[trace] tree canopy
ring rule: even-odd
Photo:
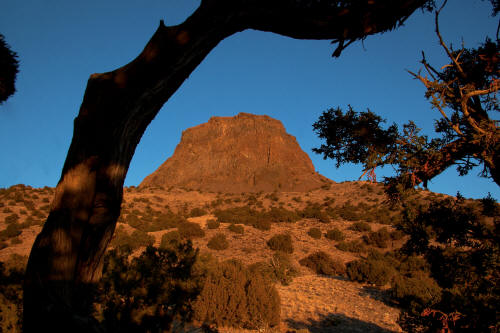
[[[493,41],[487,37],[484,43],[476,48],[467,49],[463,47],[456,50],[445,44],[439,29],[439,14],[443,7],[435,12],[436,35],[441,46],[450,60],[449,64],[438,70],[430,64],[422,52],[423,71],[409,73],[422,82],[426,88],[425,96],[430,102],[432,108],[437,110],[441,117],[435,121],[435,132],[432,138],[423,134],[414,122],[410,121],[400,129],[395,123],[384,129],[385,120],[369,110],[364,112],[357,112],[350,107],[345,113],[339,108],[331,109],[324,112],[313,126],[318,137],[325,140],[324,144],[312,150],[324,157],[336,160],[337,167],[345,163],[355,163],[363,165],[364,174],[374,179],[376,167],[391,165],[396,169],[396,176],[386,178],[386,182],[394,189],[397,184],[407,188],[423,183],[425,187],[427,182],[454,164],[460,175],[466,175],[474,166],[482,166],[482,176],[490,178],[500,186],[500,129],[496,118],[499,112],[498,93],[500,86],[500,71],[499,40]]]
[[[11,96],[16,92],[15,83],[18,71],[19,64],[17,58],[17,54],[11,50],[10,46],[5,42],[4,36],[0,33],[0,105],[4,102]]]

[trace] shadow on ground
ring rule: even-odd
[[[311,333],[328,333],[332,332],[339,333],[389,333],[396,332],[379,326],[375,324],[362,321],[358,319],[348,317],[342,314],[331,314],[327,315],[323,315],[318,319],[308,319],[305,321],[297,321],[290,319],[286,320],[287,326],[291,329],[287,332],[294,332],[295,330],[306,329]]]

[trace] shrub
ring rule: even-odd
[[[265,218],[272,222],[294,222],[299,221],[300,217],[296,212],[289,210],[286,209],[282,207],[277,208],[275,207],[271,207],[270,209],[263,214]]]
[[[174,246],[174,247],[179,243],[181,242],[181,237],[180,233],[176,230],[173,230],[162,235],[161,241],[160,244],[160,248],[168,248]]]
[[[177,227],[181,224],[188,221],[186,221],[185,217],[178,214],[175,214],[169,210],[165,213],[159,214],[153,221],[148,231],[156,231],[168,229]]]
[[[19,217],[18,214],[14,213],[12,214],[11,214],[5,217],[5,223],[9,224],[12,223],[17,222],[19,221]]]
[[[15,333],[22,332],[21,326],[22,310],[22,284],[24,273],[24,268],[12,267],[7,268],[5,262],[0,262],[0,311],[1,315],[0,328],[0,332],[11,332]]]
[[[98,287],[97,301],[101,306],[96,308],[103,320],[103,324],[107,332],[159,332],[168,331],[175,316],[187,318],[190,311],[189,304],[198,296],[198,288],[201,283],[199,276],[193,276],[192,271],[198,252],[194,249],[189,241],[169,249],[158,249],[150,246],[138,257],[129,261],[129,251],[122,251],[112,250],[105,255],[103,275]]]
[[[323,211],[322,210],[321,206],[317,204],[308,204],[303,210],[299,212],[299,215],[304,218],[313,218],[319,220],[319,221],[324,223],[328,223],[330,220],[329,216]]]
[[[204,209],[196,207],[191,210],[189,215],[192,217],[197,217],[206,215],[207,213]]]
[[[372,245],[381,248],[385,248],[387,247],[387,243],[391,238],[387,228],[381,228],[381,229],[375,232],[371,232],[367,235],[363,235],[363,241],[368,245]]]
[[[345,239],[345,236],[342,231],[341,231],[337,228],[333,228],[335,229],[328,230],[325,235],[326,238],[332,240],[337,241],[341,241]]]
[[[227,237],[223,234],[219,233],[215,235],[208,241],[207,246],[207,247],[214,250],[224,250],[228,248],[229,247],[229,243],[226,238]]]
[[[204,237],[205,233],[201,228],[199,224],[192,222],[190,222],[186,221],[178,225],[178,230],[181,237],[187,239],[200,237]]]
[[[274,236],[267,241],[267,244],[272,250],[277,251],[281,251],[287,253],[293,253],[293,246],[291,236],[288,234],[279,234]]]
[[[211,219],[207,221],[207,228],[210,229],[215,229],[219,228],[220,224],[220,222],[216,220]]]
[[[341,261],[335,260],[328,254],[322,251],[319,251],[314,253],[307,256],[299,261],[300,264],[313,270],[316,274],[331,275],[343,275],[345,272],[345,266]]]
[[[395,230],[391,232],[390,233],[390,238],[393,240],[400,240],[406,235],[400,230]]]
[[[400,304],[408,309],[413,313],[419,313],[426,308],[429,308],[438,303],[441,299],[442,290],[439,286],[436,281],[425,274],[421,273],[419,274],[415,274],[411,277],[401,276],[397,277],[392,284],[392,293],[393,297],[399,300]]]
[[[315,239],[320,239],[322,234],[320,229],[316,228],[310,228],[307,233],[309,236]]]
[[[349,229],[355,231],[362,232],[371,231],[371,227],[368,223],[364,222],[354,222]]]
[[[389,265],[386,261],[380,260],[364,260],[362,259],[360,260],[353,261],[347,264],[346,271],[348,278],[353,281],[365,282],[377,285],[378,286],[382,286],[388,283],[395,273],[394,268]]]
[[[277,282],[283,285],[289,285],[296,276],[298,276],[299,272],[295,265],[293,264],[289,254],[278,251],[272,255],[269,261],[265,262],[263,261],[255,263],[249,266],[250,272],[256,272],[256,274],[261,274],[274,282]]]
[[[111,244],[114,248],[118,248],[125,249],[134,250],[142,246],[147,246],[152,245],[154,241],[154,237],[149,235],[145,232],[139,230],[135,230],[130,234],[125,230],[123,226],[120,226],[115,232],[112,239]]]
[[[243,234],[244,233],[244,229],[243,225],[230,224],[228,227],[228,229],[232,232],[239,234]]]
[[[364,244],[359,241],[355,240],[348,242],[342,241],[335,245],[337,249],[346,252],[358,253],[363,252],[366,250]]]
[[[5,230],[0,231],[0,240],[3,241],[7,239],[12,238],[19,236],[22,232],[22,228],[21,225],[16,222],[12,222],[14,223],[8,224]]]
[[[209,324],[221,326],[250,329],[262,329],[268,327],[278,327],[280,320],[280,301],[278,293],[269,280],[262,275],[251,272],[239,262],[233,260],[224,262],[208,272],[208,276],[199,295],[193,305],[194,315],[195,320]]]

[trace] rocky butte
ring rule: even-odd
[[[288,134],[281,122],[268,116],[241,113],[233,117],[213,117],[207,122],[183,131],[180,143],[178,144],[172,157],[168,158],[158,169],[143,180],[139,187],[181,187],[205,191],[237,193],[239,192],[280,191],[302,192],[318,188],[332,181],[317,173],[308,155],[301,149],[294,136]]]

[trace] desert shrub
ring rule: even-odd
[[[189,215],[192,217],[197,217],[206,215],[207,213],[204,209],[196,207],[191,210]]]
[[[16,257],[14,265],[11,264],[13,260],[10,260],[5,263],[0,261],[0,312],[1,316],[0,327],[0,332],[10,332],[17,333],[22,332],[21,326],[22,310],[22,284],[24,273],[24,266],[25,260],[20,260]],[[24,265],[18,265],[21,261]]]
[[[187,221],[182,215],[176,214],[169,210],[165,213],[160,213],[153,221],[148,231],[156,231],[174,228],[178,227],[178,226],[183,223]]]
[[[244,229],[243,225],[230,224],[228,227],[228,231],[229,230],[232,232],[239,234],[244,234]]]
[[[288,210],[282,207],[277,208],[272,206],[269,210],[263,213],[264,217],[269,220],[269,221],[278,223],[281,222],[295,222],[299,220],[300,216],[294,211]]]
[[[397,299],[403,307],[408,309],[414,314],[421,313],[426,308],[431,308],[441,300],[442,288],[437,283],[437,282],[426,274],[421,273],[419,274],[414,274],[410,277],[404,276],[397,276],[392,284],[392,290],[391,290],[393,297]]]
[[[222,262],[209,272],[200,294],[193,304],[194,319],[206,323],[221,326],[250,329],[259,329],[278,326],[280,321],[280,301],[278,293],[270,281],[262,275],[251,272],[239,262],[233,260]]]
[[[401,240],[405,235],[402,231],[398,230],[393,230],[395,231],[390,232],[390,238],[393,240]]]
[[[269,266],[268,275],[272,281],[281,283],[283,285],[289,285],[292,281],[299,273],[298,269],[293,264],[290,256],[286,253],[280,251],[276,251],[273,255],[269,261],[268,268]]]
[[[123,226],[117,228],[114,234],[111,242],[111,246],[115,248],[127,249],[134,250],[142,246],[147,246],[152,245],[154,241],[154,237],[147,234],[147,233],[140,230],[134,230],[130,235]]]
[[[297,197],[299,196],[295,197],[292,197],[292,200],[298,203],[302,202],[302,201],[301,197]]]
[[[272,250],[277,251],[281,251],[287,253],[293,253],[293,246],[291,236],[288,234],[279,234],[274,236],[267,241],[267,244]]]
[[[337,207],[336,210],[338,215],[345,220],[350,221],[358,221],[360,218],[358,211],[358,208],[357,208],[349,203],[347,203],[340,207]]]
[[[19,217],[18,214],[14,213],[11,214],[5,217],[5,223],[9,224],[12,223],[17,222],[19,221]]]
[[[355,240],[349,242],[341,241],[337,244],[335,245],[337,249],[346,252],[358,253],[363,252],[366,250],[364,244],[359,241]]]
[[[320,222],[327,223],[330,221],[328,214],[323,211],[321,206],[317,204],[313,204],[309,203],[303,210],[298,212],[299,215],[303,218],[313,218],[319,220]]]
[[[6,229],[0,231],[0,240],[3,241],[8,240],[6,239],[13,238],[19,236],[22,232],[22,226],[16,222],[14,222],[7,225]]]
[[[174,247],[179,243],[181,242],[181,237],[180,233],[176,230],[174,230],[166,233],[162,235],[162,236],[159,248],[168,248],[174,246]]]
[[[99,284],[96,302],[101,305],[96,308],[103,320],[103,326],[110,332],[161,332],[169,330],[174,317],[189,319],[190,309],[189,303],[194,300],[198,293],[200,283],[200,277],[192,275],[192,269],[198,252],[194,249],[189,241],[174,248],[162,249],[148,247],[140,256],[129,261],[130,251],[124,251],[112,250],[107,253],[104,260],[103,276]]]
[[[200,237],[204,237],[205,235],[205,231],[203,231],[199,224],[193,222],[189,222],[187,221],[178,225],[178,230],[182,238],[188,239]]]
[[[219,233],[215,235],[207,242],[207,247],[214,250],[224,250],[228,248],[229,247],[229,243],[224,234]]]
[[[363,235],[363,241],[368,245],[376,246],[377,247],[382,248],[386,248],[387,246],[387,242],[391,239],[390,234],[387,229],[388,228],[382,228],[375,232],[371,232],[367,235]]]
[[[371,231],[371,227],[368,223],[364,222],[354,222],[349,229],[355,231],[360,232],[364,232]]]
[[[220,224],[220,222],[216,220],[211,219],[207,221],[207,228],[210,229],[215,229],[219,228]]]
[[[10,239],[10,244],[13,245],[20,244],[23,242],[18,238],[20,237],[15,237]]]
[[[333,228],[335,229],[328,230],[325,235],[326,238],[332,240],[337,241],[341,241],[345,239],[345,236],[342,231],[337,228]]]
[[[341,261],[335,260],[328,254],[322,251],[318,251],[300,260],[299,263],[303,266],[307,267],[313,270],[316,274],[329,275],[343,275],[345,272],[345,266]]]
[[[315,239],[320,239],[322,234],[320,229],[316,228],[310,228],[307,233],[309,236]]]
[[[388,283],[395,273],[394,268],[389,265],[386,261],[382,260],[366,260],[362,259],[353,261],[347,264],[346,271],[348,278],[353,281],[364,282],[370,283],[375,285],[382,286]]]

